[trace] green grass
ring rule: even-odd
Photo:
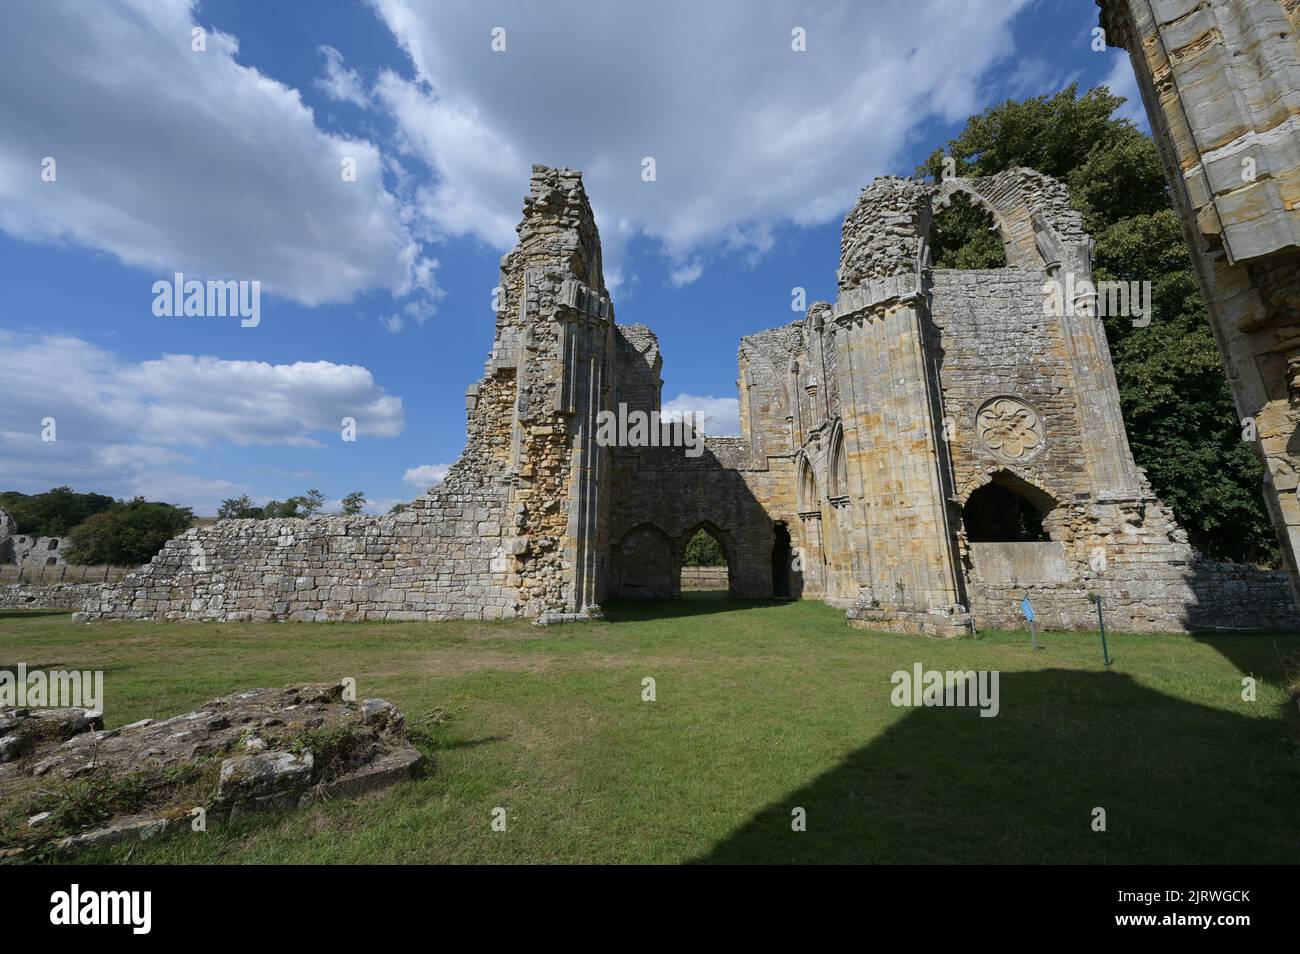
[[[354,677],[361,697],[389,698],[418,726],[414,739],[437,765],[428,776],[370,796],[250,819],[227,828],[97,851],[76,860],[152,862],[760,862],[1300,862],[1300,716],[1287,696],[1283,660],[1300,655],[1300,635],[1111,636],[1112,667],[1105,671],[1096,635],[1044,633],[1036,654],[1023,633],[984,633],[978,641],[867,633],[845,627],[842,612],[818,603],[732,603],[694,594],[676,603],[613,605],[608,622],[538,629],[525,623],[293,624],[107,623],[74,626],[65,613],[0,612],[0,664],[104,670],[107,725],[184,712],[213,697],[243,688]],[[1000,670],[1001,715],[982,719],[974,709],[897,708],[890,704],[890,674],[920,661],[927,669]],[[1242,701],[1242,676],[1259,678],[1258,701]],[[507,808],[508,831],[491,831],[491,811]],[[807,832],[790,830],[794,807],[807,810]],[[1107,832],[1090,829],[1094,806],[1107,812]],[[656,679],[657,702],[640,700],[646,676]]]

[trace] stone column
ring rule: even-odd
[[[1256,450],[1266,466],[1265,495],[1299,602],[1300,502],[1300,434],[1300,175],[1300,52],[1296,37],[1300,11],[1295,3],[1271,0],[1098,0],[1107,42],[1129,51],[1143,100],[1203,288],[1213,328],[1246,435],[1254,425]]]
[[[925,335],[926,305],[918,274],[902,274],[841,292],[834,310],[846,447],[851,482],[861,481],[866,518],[854,532],[854,547],[869,547],[868,574],[859,606],[849,611],[850,623],[859,626],[952,635],[967,631],[968,619],[962,601],[942,472],[947,465],[938,432],[941,416],[934,405],[934,370]]]

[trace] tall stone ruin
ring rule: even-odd
[[[738,350],[741,436],[705,438],[698,457],[677,446],[605,446],[598,437],[601,412],[660,414],[663,360],[655,334],[645,325],[619,325],[603,279],[599,237],[579,172],[535,166],[515,249],[503,258],[494,343],[483,377],[467,394],[467,446],[443,482],[396,516],[220,521],[177,537],[148,565],[88,603],[84,618],[357,619],[533,618],[542,623],[597,618],[606,599],[677,597],[686,545],[700,529],[715,536],[727,557],[729,594],[737,598],[816,598],[841,607],[856,627],[954,635],[979,627],[1019,625],[1018,605],[1028,594],[1044,627],[1091,627],[1098,596],[1116,628],[1140,631],[1297,624],[1284,575],[1200,560],[1135,465],[1124,430],[1110,356],[1092,295],[1079,293],[1061,316],[1044,315],[1044,287],[1065,274],[1076,288],[1091,277],[1091,243],[1063,185],[1028,169],[938,184],[884,177],[865,189],[844,223],[836,302],[814,302],[801,320],[744,337]],[[933,269],[929,250],[934,214],[959,193],[987,212],[1003,241],[1007,267],[974,271]],[[1040,525],[1038,539],[1021,538],[1027,524]]]

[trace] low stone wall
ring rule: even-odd
[[[13,585],[0,585],[0,608],[40,608],[82,610],[87,602],[99,599],[103,586],[95,583],[57,584],[46,585],[25,583]]]
[[[507,504],[507,486],[497,483],[461,491],[441,487],[412,502],[409,509],[396,515],[264,520],[224,520],[190,530],[167,543],[153,561],[115,585],[105,586],[80,619],[197,619],[232,621],[285,619],[306,621],[483,619],[519,617],[517,574],[503,538]]]
[[[728,568],[724,566],[683,566],[681,573],[681,587],[682,591],[693,590],[728,590]]]
[[[1107,626],[1121,632],[1166,633],[1222,629],[1261,630],[1300,630],[1300,616],[1292,599],[1288,577],[1283,571],[1262,571],[1252,567],[1197,560],[1178,573],[1151,573],[1149,579],[1011,583],[972,582],[969,587],[970,608],[978,628],[1019,629],[1026,627],[1019,605],[1027,594],[1033,604],[1039,629],[1088,630],[1097,628],[1097,611],[1088,594],[1101,594]]]

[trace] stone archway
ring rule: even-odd
[[[692,539],[699,533],[704,533],[716,543],[724,558],[725,578],[718,587],[707,587],[707,589],[722,589],[728,597],[732,596],[736,575],[736,566],[735,545],[729,533],[721,529],[708,519],[690,525],[677,541],[678,594],[687,588],[682,579],[686,572],[686,551]]]
[[[673,542],[663,530],[652,524],[646,523],[637,526],[628,531],[614,549],[614,562],[618,583],[618,596],[631,599],[670,599],[677,595],[679,561]]]

